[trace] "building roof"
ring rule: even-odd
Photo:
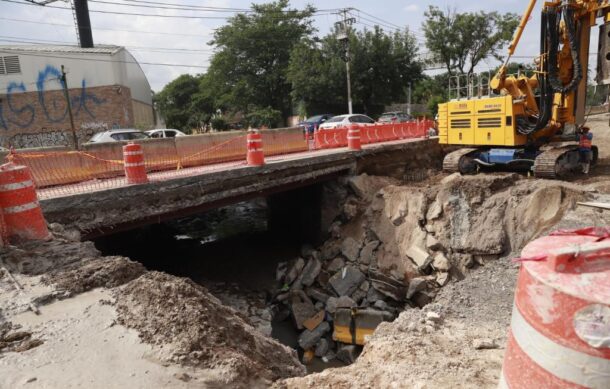
[[[92,48],[82,48],[76,45],[0,45],[0,51],[31,52],[65,53],[80,54],[93,54],[112,55],[124,49],[122,46],[108,45],[97,45]]]

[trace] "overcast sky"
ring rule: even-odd
[[[108,14],[90,12],[95,44],[110,44],[126,46],[140,62],[188,65],[183,67],[151,65],[141,65],[154,91],[158,91],[167,83],[181,74],[188,73],[194,74],[204,72],[213,50],[208,44],[214,29],[226,23],[225,17],[230,17],[234,12],[210,12],[160,9],[141,1],[111,0],[89,0],[89,11],[109,11],[163,15],[180,15],[214,17],[219,19],[193,19]],[[479,2],[443,0],[432,1],[404,0],[354,0],[316,1],[292,0],[291,5],[299,9],[310,3],[321,10],[351,7],[361,10],[369,15],[361,14],[356,28],[361,29],[373,24],[371,15],[381,19],[388,25],[407,26],[415,33],[421,45],[421,51],[426,51],[421,30],[424,10],[430,5],[454,8],[461,12],[478,10],[522,13],[529,1],[523,0],[488,0]],[[77,40],[72,13],[68,8],[60,9],[13,3],[9,1],[22,2],[26,0],[0,0],[0,44],[16,44],[28,41],[75,44]],[[516,55],[521,56],[533,56],[538,52],[539,6],[525,33]],[[153,2],[229,8],[248,8],[253,1],[237,0],[148,0]],[[322,12],[314,17],[319,36],[325,35],[338,17],[330,12]],[[154,8],[138,8],[124,4],[144,4]],[[66,3],[58,1],[51,6],[66,8]],[[493,60],[486,64],[491,68],[497,64]]]

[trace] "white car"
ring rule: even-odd
[[[95,143],[115,142],[120,141],[124,141],[144,139],[148,139],[149,137],[147,134],[136,129],[118,129],[114,130],[110,130],[97,133],[87,142],[88,144]]]
[[[333,117],[320,125],[318,129],[323,130],[342,128],[347,127],[352,124],[366,125],[370,125],[375,124],[375,121],[371,118],[365,115],[359,114],[346,114]]]
[[[151,130],[144,132],[147,134],[152,138],[171,138],[183,136],[186,136],[186,134],[176,129],[153,129],[155,130]]]

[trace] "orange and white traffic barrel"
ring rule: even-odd
[[[353,124],[349,126],[347,135],[348,147],[351,150],[361,150],[361,145],[360,128]]]
[[[39,204],[33,180],[31,175],[30,170],[27,166],[19,165],[10,162],[0,166],[0,205],[3,223],[0,227],[4,229],[4,234],[9,241],[46,240],[50,237],[46,222]]]
[[[263,148],[262,135],[258,130],[248,130],[247,137],[247,164],[250,166],[260,166],[265,164]]]
[[[563,231],[540,238],[528,244],[522,251],[522,263],[515,293],[515,300],[499,388],[523,389],[568,388],[610,388],[610,229],[590,228],[585,230]]]
[[[148,183],[143,150],[141,145],[131,142],[127,143],[129,144],[123,146],[124,169],[127,183],[130,184],[139,184]]]

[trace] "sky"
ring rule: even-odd
[[[139,62],[176,65],[181,66],[153,65],[141,65],[154,91],[160,91],[164,85],[184,73],[195,74],[205,72],[214,48],[208,45],[215,29],[223,25],[235,12],[210,12],[168,9],[161,9],[149,2],[240,9],[247,9],[254,3],[264,3],[264,1],[227,0],[106,0],[89,0],[89,5],[94,44],[113,44],[127,47]],[[389,28],[408,26],[418,40],[422,52],[426,51],[421,27],[425,10],[432,5],[461,12],[480,11],[478,10],[523,13],[528,0],[487,0],[483,2],[444,0],[431,1],[411,0],[353,0],[349,1],[291,0],[291,6],[300,9],[310,4],[321,10],[328,10],[351,7],[357,19],[356,29],[370,28],[378,18]],[[49,5],[60,9],[24,4],[25,0],[0,0],[0,44],[20,44],[26,42],[57,44],[77,44],[77,39],[72,12],[62,0]],[[540,11],[539,5],[524,34],[515,56],[535,56],[538,50]],[[331,11],[321,11],[313,20],[320,36],[326,35],[339,17]],[[166,17],[105,14],[104,11],[161,15]],[[497,61],[489,60],[479,67],[497,67]],[[191,18],[174,18],[179,15],[185,15]],[[145,5],[150,8],[133,7],[134,5]]]

